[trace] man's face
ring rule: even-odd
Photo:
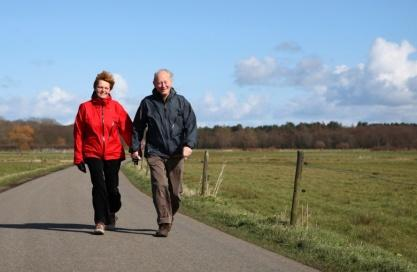
[[[159,72],[155,78],[153,83],[156,90],[160,93],[163,98],[165,98],[169,95],[171,87],[172,87],[172,81],[169,74],[166,72],[163,71]]]
[[[95,91],[99,97],[103,99],[108,97],[111,91],[110,88],[110,83],[107,82],[103,80],[99,80],[97,85],[95,89]]]

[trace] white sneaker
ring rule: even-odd
[[[97,223],[94,230],[94,234],[103,235],[105,231],[105,225],[102,223]]]

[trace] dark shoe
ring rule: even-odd
[[[106,224],[106,229],[109,230],[114,231],[116,227],[116,222],[118,218],[117,217],[115,214],[116,213],[111,213],[110,216],[110,222],[107,226]]]
[[[159,225],[159,228],[155,235],[157,237],[167,237],[169,232],[171,228],[171,224],[167,223],[163,223]]]

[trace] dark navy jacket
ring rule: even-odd
[[[130,152],[138,151],[140,148],[140,144],[144,136],[145,127],[147,127],[146,137],[145,156],[155,155],[166,158],[175,155],[182,155],[182,149],[185,145],[193,149],[196,145],[197,139],[197,131],[196,118],[193,110],[189,102],[182,96],[177,94],[173,87],[171,88],[170,93],[165,102],[165,104],[160,94],[154,89],[151,95],[144,98],[141,102],[134,119],[133,125],[132,144]]]

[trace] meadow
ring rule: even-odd
[[[182,212],[231,234],[325,271],[417,271],[417,152],[413,151],[326,150],[304,150],[304,163],[300,186],[298,220],[296,227],[289,226],[289,220],[293,191],[296,157],[296,150],[252,150],[248,151],[228,150],[209,150],[209,188],[212,192],[222,167],[224,165],[223,180],[216,196],[200,197],[202,169],[203,151],[197,149],[186,163],[184,181],[184,191]],[[135,185],[149,194],[150,186],[145,167],[140,171],[128,162],[123,170]]]
[[[52,151],[39,151],[17,152],[0,152],[0,191],[2,191],[37,177],[48,174],[48,173],[62,169],[72,164],[73,152],[57,151]]]
[[[200,197],[204,150],[196,150],[185,165],[184,190],[181,212],[238,237],[325,271],[417,271],[417,151],[325,150],[306,150],[300,187],[297,227],[289,226],[296,158],[296,150],[209,150],[209,190],[212,194],[219,174],[224,165],[223,179],[217,195]],[[67,167],[72,164],[72,152],[0,152],[0,191],[45,174]],[[128,161],[123,166],[123,171],[134,184],[143,191],[150,194],[150,184],[145,165],[141,171]]]

